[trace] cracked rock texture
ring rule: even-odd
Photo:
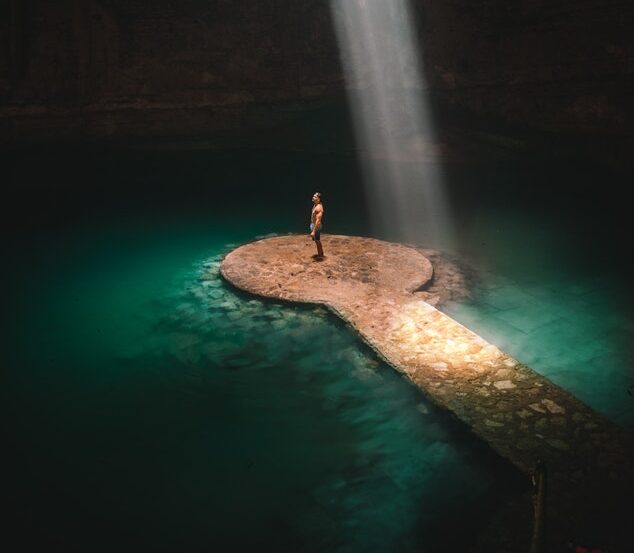
[[[345,98],[345,84],[328,0],[196,0],[143,2],[139,0],[6,0],[0,4],[0,142],[18,142],[36,139],[127,137],[191,137],[238,129],[264,129],[287,124],[317,106]],[[633,3],[584,0],[506,2],[502,0],[440,2],[412,0],[416,28],[421,45],[427,83],[437,105],[524,128],[631,136],[633,115],[631,98],[634,91]],[[396,60],[387,57],[382,62],[388,75]],[[296,145],[304,140],[300,133],[287,137]]]
[[[419,288],[432,285],[432,263],[418,249],[367,238],[327,235],[321,236],[326,256],[322,262],[313,259],[314,246],[306,236],[289,235],[257,241],[238,248],[227,255],[220,266],[223,277],[240,289],[257,295],[276,299],[324,304],[351,325],[377,353],[424,391],[426,395],[468,425],[472,431],[526,475],[530,475],[538,458],[547,465],[552,544],[558,544],[563,537],[576,535],[586,524],[596,524],[597,504],[601,505],[602,524],[617,524],[622,517],[621,502],[632,492],[634,460],[631,435],[588,407],[567,392],[500,350],[423,300],[429,292]],[[444,266],[440,275],[434,275],[435,299],[443,285],[443,275],[448,276],[446,284],[455,287],[456,277]],[[612,538],[617,551],[619,535],[616,529]]]

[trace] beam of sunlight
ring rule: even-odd
[[[450,248],[452,240],[449,215],[442,182],[442,172],[438,157],[438,143],[430,111],[428,93],[420,67],[419,50],[408,0],[331,0],[331,7],[344,70],[357,143],[360,154],[371,215],[376,231],[385,238]]]

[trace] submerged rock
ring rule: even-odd
[[[608,478],[611,471],[634,483],[634,462],[625,463],[614,459],[632,460],[631,437],[567,392],[542,377],[428,303],[420,288],[428,284],[436,267],[417,249],[367,238],[321,235],[326,258],[317,261],[312,257],[314,245],[303,236],[274,237],[242,246],[225,257],[220,268],[221,275],[240,289],[263,297],[325,306],[352,326],[369,346],[428,395],[438,405],[452,412],[495,450],[527,475],[531,474],[536,459],[549,465],[549,482],[561,492],[551,499],[552,506],[563,512],[581,514],[581,520],[593,506],[570,475],[589,467],[603,467],[585,476],[594,489],[609,490],[613,496],[620,491]],[[272,310],[265,316],[270,322],[265,329],[291,336],[294,330],[311,324],[309,320],[289,310]],[[439,287],[441,282],[456,295],[464,292],[459,270],[440,265],[441,269],[432,286]],[[347,392],[338,387],[325,385],[322,390],[331,409],[338,409]],[[345,350],[351,366],[359,378],[369,377],[367,365],[361,357]],[[325,345],[295,362],[296,367],[318,366],[321,361],[320,348]],[[451,295],[436,288],[432,297],[451,299]],[[312,311],[315,319],[328,314],[323,306]],[[601,456],[606,449],[617,451],[619,455]]]

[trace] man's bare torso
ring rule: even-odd
[[[324,213],[323,206],[320,202],[312,208],[311,217],[311,223],[314,224],[316,223],[318,216],[319,213],[321,213],[321,217],[320,226],[323,221],[323,215]]]

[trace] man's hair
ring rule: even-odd
[[[319,197],[320,200],[322,200],[322,194],[319,192],[315,192],[315,195]]]

